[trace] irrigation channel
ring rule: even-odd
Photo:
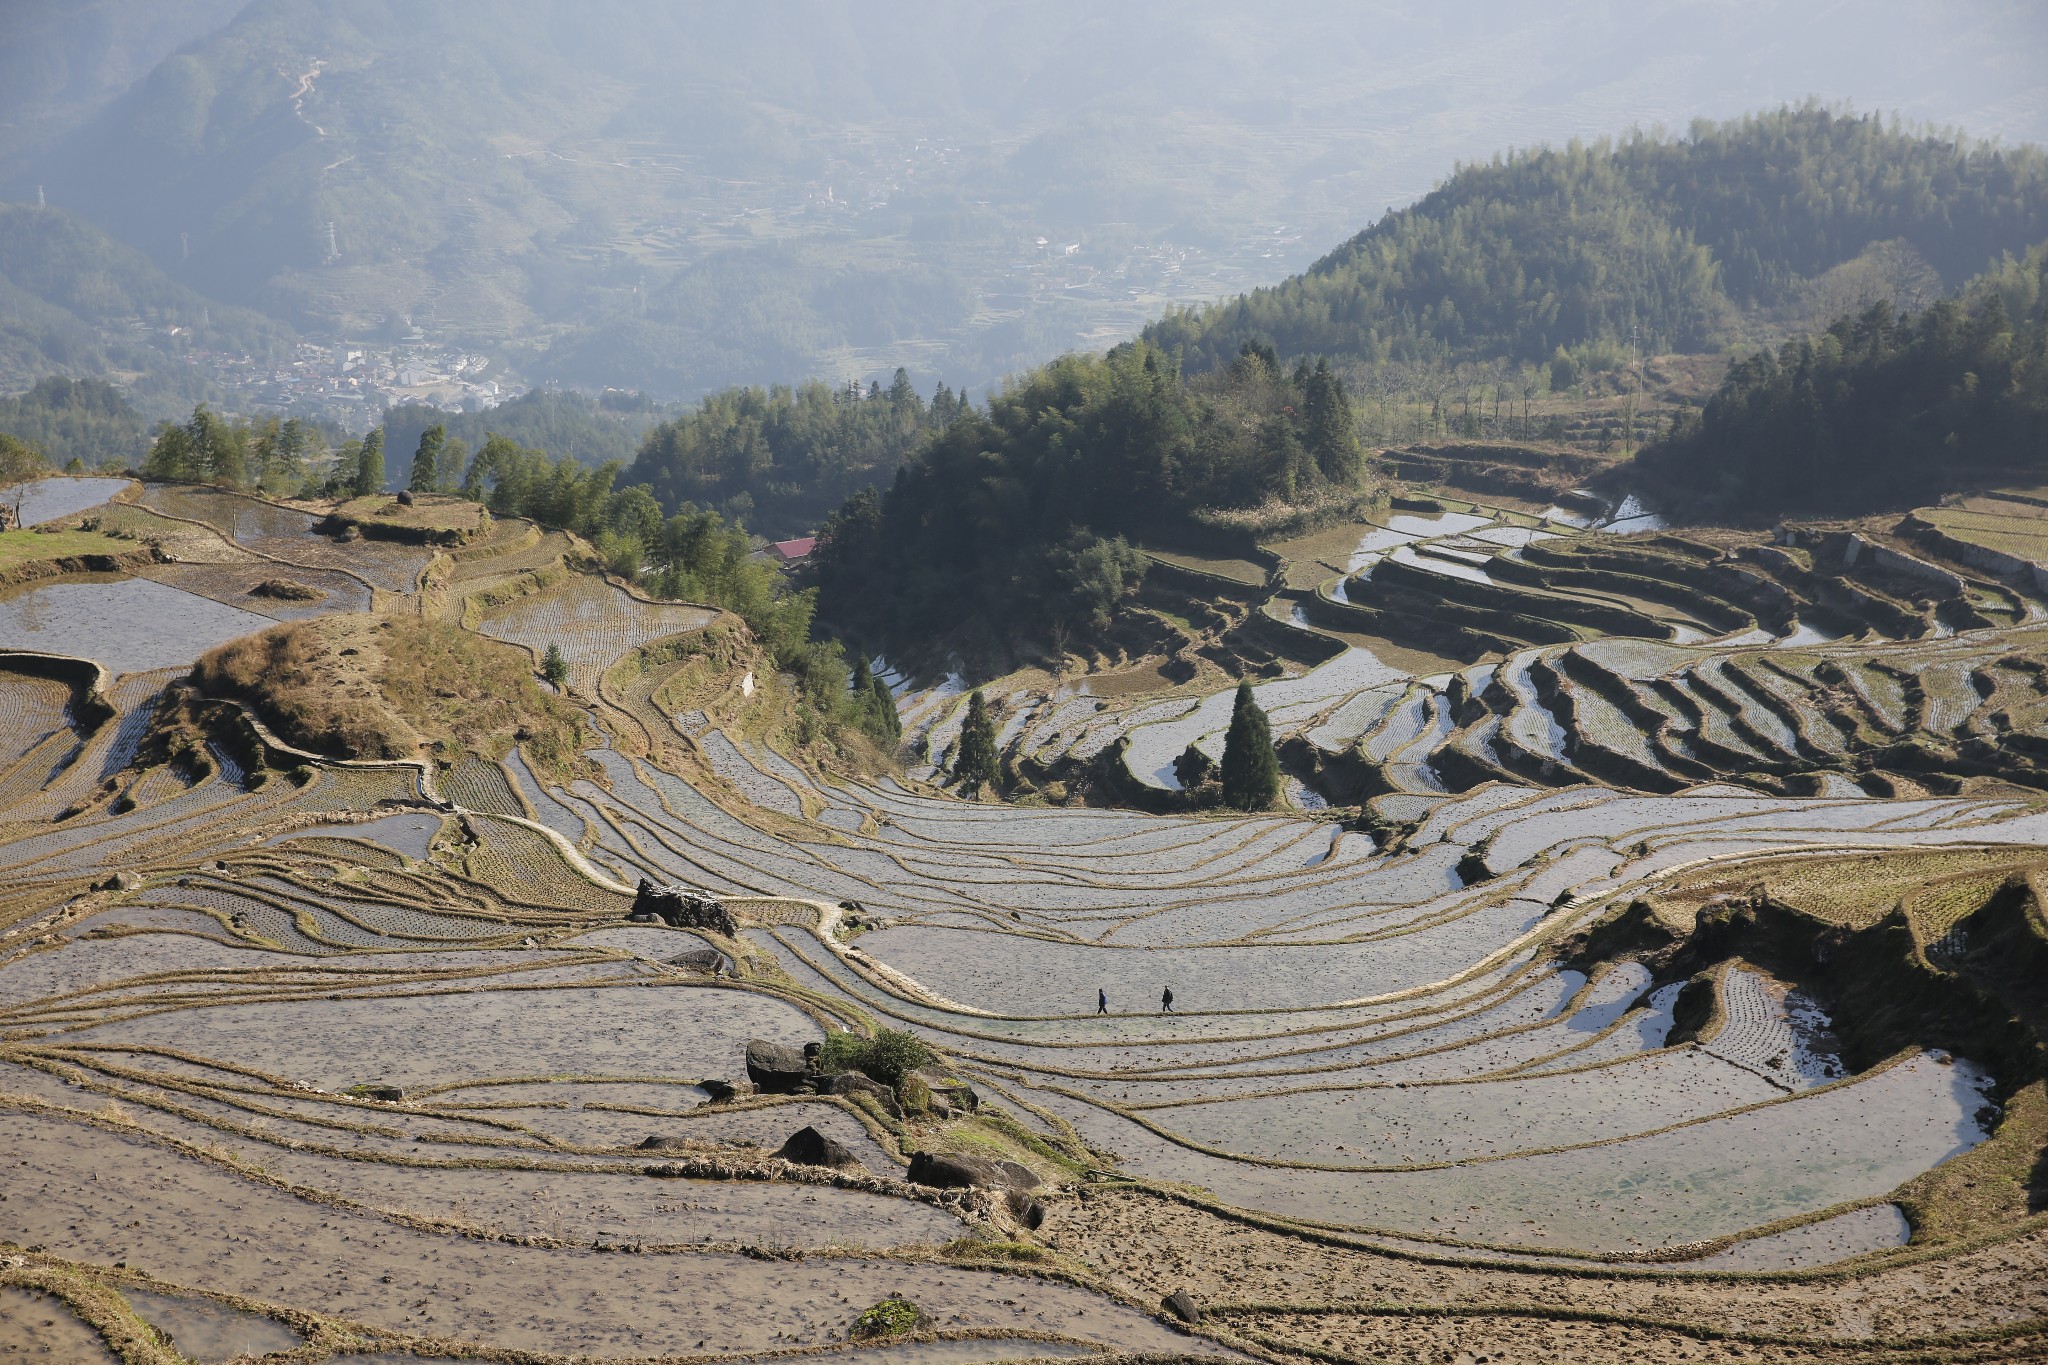
[[[2040,1078],[1996,1029],[1868,1022],[1846,985],[1911,970],[1926,1003],[1970,980],[2041,917],[2029,880],[2048,819],[2019,787],[1921,782],[1819,758],[1935,727],[1959,737],[2034,694],[2022,644],[2040,611],[2012,584],[1974,575],[1923,607],[1924,632],[1847,639],[1846,599],[1819,586],[1749,626],[1691,602],[1700,635],[1526,643],[1448,677],[1404,674],[1359,645],[1260,688],[1281,732],[1377,781],[1364,809],[1249,816],[967,802],[922,780],[831,777],[771,744],[774,686],[676,644],[721,630],[714,612],[652,602],[574,567],[572,544],[510,521],[453,550],[333,539],[305,511],[212,492],[152,487],[102,515],[155,526],[182,575],[46,579],[1,615],[0,845],[0,1316],[64,1359],[718,1358],[954,1362],[1040,1357],[1479,1358],[1866,1360],[1902,1340],[1943,1359],[2032,1359],[2046,1316],[2040,1214],[1958,1194],[2039,1156]],[[320,761],[214,734],[201,764],[147,760],[157,701],[198,651],[276,619],[247,581],[282,566],[336,587],[315,610],[431,611],[532,651],[561,643],[592,741],[581,765],[553,771],[521,749],[452,766]],[[976,1102],[908,1111],[868,1094],[755,1094],[745,1051],[885,1027],[915,1032]],[[1228,719],[1216,695],[1099,701],[1075,690],[1042,696],[1005,733],[1014,750],[1108,755],[1145,784]],[[1553,536],[1579,558],[1685,552],[1468,513],[1363,530],[1395,537],[1317,597],[1340,604],[1396,565],[1461,564],[1491,584]],[[1032,1204],[907,1180],[911,1152],[952,1150],[1017,1161],[1039,1183]],[[732,932],[625,922],[642,878],[718,897]],[[850,1347],[855,1317],[893,1295],[925,1314],[907,1342]],[[942,753],[958,688],[904,695],[905,716]],[[830,1169],[774,1155],[804,1126],[838,1142],[853,1164]],[[1183,1289],[1201,1306],[1194,1323],[1161,1307]],[[1869,733],[1807,715],[1831,700]]]

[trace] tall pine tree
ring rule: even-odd
[[[445,425],[436,424],[427,428],[421,435],[413,460],[408,486],[409,491],[418,494],[438,491],[440,484],[439,461],[446,439]]]
[[[983,785],[993,785],[999,775],[995,744],[996,730],[983,694],[978,688],[970,697],[968,712],[957,748],[952,772],[966,790],[972,791]]]
[[[902,732],[901,720],[895,697],[886,681],[878,675],[870,678],[870,689],[876,711],[891,740],[900,739]]]
[[[1325,481],[1346,487],[1356,485],[1364,463],[1357,436],[1356,421],[1343,386],[1329,368],[1326,360],[1319,359],[1313,369],[1305,373],[1301,385],[1303,395],[1304,441]]]
[[[355,496],[366,496],[382,491],[385,483],[385,471],[383,455],[383,433],[381,428],[373,428],[364,439],[358,457],[354,483]]]
[[[1279,794],[1280,774],[1268,718],[1255,699],[1250,682],[1240,682],[1220,768],[1224,803],[1247,812],[1270,808]]]

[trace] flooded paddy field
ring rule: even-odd
[[[81,656],[103,663],[114,673],[143,672],[185,664],[211,647],[270,626],[270,618],[165,584],[145,580],[106,578],[33,583],[0,591],[0,647]]]
[[[1351,609],[1393,612],[1404,573],[1560,612],[1625,598],[1654,634],[1532,642],[1426,674],[1353,645],[1256,688],[1326,807],[1258,815],[1184,808],[1173,760],[1220,739],[1229,692],[1015,694],[1000,724],[1011,751],[1118,766],[1150,809],[965,799],[906,772],[860,775],[794,743],[765,663],[725,657],[708,609],[646,601],[593,574],[556,574],[562,546],[520,524],[457,552],[337,542],[296,506],[151,485],[144,505],[221,549],[137,576],[46,581],[6,642],[98,663],[0,675],[0,1337],[70,1358],[160,1362],[150,1323],[190,1362],[300,1350],[303,1358],[843,1359],[868,1364],[1083,1357],[1351,1359],[1386,1348],[1502,1358],[1868,1360],[1881,1340],[1949,1359],[2027,1359],[2048,1312],[2048,1242],[2034,1188],[2048,1127],[2023,965],[2048,960],[2039,896],[2048,813],[1983,752],[1994,712],[2032,714],[2036,627],[1982,588],[1973,627],[1935,599],[1881,637],[1809,627],[1705,574],[1660,598],[1653,571],[1698,555],[1649,531],[1602,560],[1579,528],[1474,508],[1362,525]],[[513,735],[483,750],[354,764],[266,751],[216,717],[175,763],[152,738],[194,655],[281,615],[240,601],[260,573],[321,589],[319,609],[443,611],[489,638],[567,656],[586,750],[563,758]],[[641,877],[711,896],[678,927],[628,918]],[[835,1060],[889,1028],[930,1053],[906,1072],[848,1070]],[[907,1339],[856,1348],[854,1320],[898,1295],[924,1314]],[[942,685],[902,700],[940,748],[954,741],[964,693]],[[912,1182],[934,1155],[982,1160],[964,1189]],[[1885,766],[1912,735],[1948,745],[1910,778]],[[519,579],[521,595],[483,602],[458,589]],[[1190,1323],[1163,1303],[1184,1289],[1201,1311]]]

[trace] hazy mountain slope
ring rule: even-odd
[[[1357,361],[1492,357],[1542,362],[1559,349],[1627,341],[1632,326],[1653,351],[1715,349],[1797,303],[1813,281],[1885,242],[1953,288],[2003,252],[2021,250],[2048,231],[2048,157],[2030,146],[2007,150],[1898,131],[1874,117],[1847,118],[1812,108],[1696,126],[1687,137],[1551,149],[1463,169],[1415,206],[1381,219],[1298,277],[1231,301],[1170,316],[1148,330],[1148,337],[1204,369],[1226,361],[1249,339],[1269,340],[1285,355],[1320,354]]]
[[[692,396],[724,382],[912,372],[979,384],[1064,348],[1125,337],[1168,306],[1233,294],[1302,267],[1389,204],[1412,200],[1461,155],[1821,95],[1956,119],[2006,137],[2048,134],[2038,21],[2017,2],[1932,17],[1907,0],[1798,9],[1751,0],[1602,1],[1557,12],[1488,0],[1357,9],[1329,0],[1260,12],[1211,0],[1034,6],[906,0],[706,8],[611,0],[569,7],[537,0],[450,0],[424,7],[379,0],[257,0],[220,31],[163,61],[134,89],[8,184],[17,199],[39,184],[201,291],[264,308],[318,333],[394,337],[411,326],[517,360],[526,376],[649,386],[664,396]]]
[[[118,374],[132,381],[134,402],[155,416],[207,395],[203,384],[178,359],[197,350],[273,356],[290,341],[289,330],[250,310],[219,304],[170,279],[140,251],[115,241],[78,216],[59,209],[0,203],[0,392],[13,392],[50,373],[82,377]]]
[[[93,116],[176,49],[223,26],[248,0],[0,0],[0,141],[0,178],[13,174],[57,140]]]

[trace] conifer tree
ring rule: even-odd
[[[467,442],[458,437],[449,437],[437,458],[437,470],[438,480],[434,491],[444,494],[454,494],[464,479],[465,466],[472,460]]]
[[[383,434],[381,428],[374,428],[364,438],[358,455],[354,483],[355,496],[366,496],[382,491],[385,481],[385,471],[383,455]]]
[[[294,417],[280,423],[266,449],[262,463],[261,478],[265,486],[276,489],[294,489],[304,481],[309,457],[313,447],[312,434],[301,419]]]
[[[569,676],[569,669],[565,658],[558,644],[550,644],[545,653],[541,669],[542,676],[552,686],[559,689],[566,683]]]
[[[186,427],[165,421],[159,429],[149,451],[143,470],[146,477],[169,480],[190,480],[198,477],[197,460],[190,434]]]
[[[890,739],[900,739],[902,731],[901,720],[895,697],[885,680],[877,675],[870,678],[870,690],[877,710]]]
[[[1280,774],[1267,716],[1255,700],[1250,682],[1239,684],[1221,766],[1221,776],[1224,804],[1249,812],[1270,807],[1279,794]]]
[[[967,790],[994,784],[998,775],[994,724],[982,692],[978,688],[970,697],[968,712],[958,743],[953,770],[955,776]]]
[[[1357,436],[1355,419],[1347,395],[1325,360],[1318,359],[1313,370],[1306,373],[1302,382],[1305,427],[1304,440],[1325,480],[1341,486],[1355,485],[1364,463]]]
[[[407,489],[416,494],[437,492],[440,486],[439,461],[446,439],[445,425],[434,424],[422,432],[413,461]]]

